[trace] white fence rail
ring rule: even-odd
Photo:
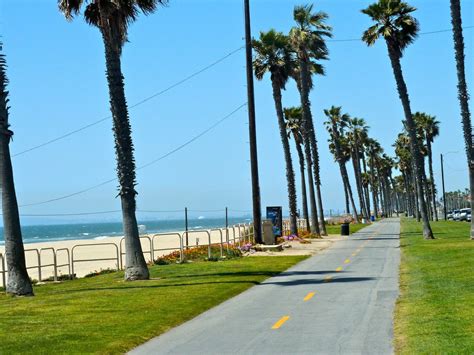
[[[60,248],[56,249],[51,247],[36,249],[25,249],[25,253],[31,253],[35,255],[33,266],[27,262],[27,270],[37,270],[38,282],[43,282],[46,268],[52,268],[51,276],[55,282],[59,279],[58,271],[63,268],[67,267],[67,271],[66,275],[70,278],[75,278],[75,266],[79,263],[88,263],[93,265],[99,262],[115,262],[117,270],[124,268],[123,258],[126,254],[123,241],[124,237],[117,243],[101,243],[77,244],[69,248]],[[165,233],[160,233],[140,236],[141,241],[145,241],[149,248],[143,250],[143,254],[150,257],[150,261],[154,261],[156,256],[159,252],[172,251],[179,251],[181,262],[185,257],[185,249],[200,246],[208,246],[208,257],[211,258],[211,250],[212,246],[219,246],[221,258],[225,247],[228,251],[230,245],[240,246],[244,243],[252,241],[254,237],[252,223],[234,225],[224,228],[189,230],[180,234],[175,232]],[[89,248],[101,248],[104,253],[106,249],[109,255],[101,257],[96,257],[90,258],[80,257],[80,251]],[[1,282],[0,287],[6,287],[8,272],[7,272],[5,255],[0,253],[0,278]],[[159,247],[160,240],[166,237],[171,237],[177,240],[177,244],[170,247]],[[195,242],[185,246],[186,234],[195,236]],[[204,243],[199,241],[198,235],[202,235],[206,239]],[[217,235],[218,240],[213,242],[213,233]],[[48,261],[44,260],[49,257]]]

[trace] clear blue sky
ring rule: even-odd
[[[2,0],[0,4],[0,29],[9,66],[11,109],[10,121],[15,134],[11,148],[13,154],[109,115],[109,108],[102,41],[98,30],[87,25],[80,17],[69,24],[58,11],[54,0]],[[123,51],[123,65],[128,103],[133,104],[161,90],[237,48],[243,45],[243,9],[241,0],[171,0],[169,6],[148,17],[142,16],[130,27],[129,40]],[[202,138],[162,161],[138,172],[138,207],[144,210],[175,210],[187,206],[194,209],[217,209],[227,206],[235,210],[249,210],[251,206],[247,114],[244,109]],[[370,127],[370,135],[378,139],[390,154],[394,140],[401,129],[402,112],[385,47],[382,42],[371,49],[359,41],[329,43],[330,60],[325,63],[327,75],[316,79],[316,85],[311,97],[321,154],[323,196],[326,209],[343,209],[343,196],[339,172],[328,150],[322,110],[332,105],[341,105],[351,115],[365,118]],[[188,140],[246,101],[244,52],[240,51],[219,65],[178,87],[130,111],[138,166],[145,164]],[[439,152],[460,151],[446,156],[446,186],[448,190],[467,187],[467,175],[456,89],[456,76],[451,32],[422,35],[406,52],[402,63],[414,111],[425,111],[436,116],[441,123],[441,134],[434,144],[436,180],[440,183]],[[114,177],[115,160],[110,120],[38,150],[13,158],[19,204],[28,204],[72,193]],[[256,83],[257,124],[262,200],[262,205],[287,205],[284,165],[269,79]],[[69,213],[120,209],[114,182],[87,193],[46,205],[20,208],[23,214]],[[373,1],[322,0],[315,2],[316,8],[328,12],[335,39],[359,38],[371,21],[359,11]],[[302,1],[284,0],[252,0],[252,33],[273,28],[286,32],[292,27],[292,8]],[[416,8],[422,32],[450,29],[449,1],[437,0],[410,1]],[[474,29],[465,29],[467,81],[472,95],[474,91],[473,61]],[[463,0],[463,25],[474,26],[474,2]],[[289,85],[283,97],[285,106],[298,105],[299,99],[294,85]],[[47,219],[23,218],[26,223],[43,222]],[[118,219],[118,214],[100,217],[104,219]]]

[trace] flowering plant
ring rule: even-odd
[[[237,248],[242,252],[247,252],[251,251],[251,250],[253,246],[251,243],[247,243],[242,246]]]

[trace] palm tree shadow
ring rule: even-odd
[[[115,290],[120,291],[136,290],[157,289],[172,287],[183,287],[222,284],[250,284],[262,286],[274,285],[283,286],[314,285],[328,283],[326,279],[295,279],[297,280],[279,281],[266,281],[262,282],[251,280],[208,281],[202,282],[188,282],[164,284],[146,284],[150,281],[141,281],[138,285],[136,280],[133,285],[129,285],[112,287],[106,287],[88,288],[65,291],[57,292],[57,294],[66,293],[71,293],[75,292],[80,293],[84,292],[105,291],[111,291]],[[361,282],[373,280],[376,278],[368,277],[337,277],[330,280],[330,283],[338,283]]]

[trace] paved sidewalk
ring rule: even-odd
[[[387,219],[370,226],[333,245],[321,253],[306,260],[285,272],[260,284],[133,350],[130,354],[378,354],[391,354],[393,309],[398,293],[399,243],[400,219]]]

